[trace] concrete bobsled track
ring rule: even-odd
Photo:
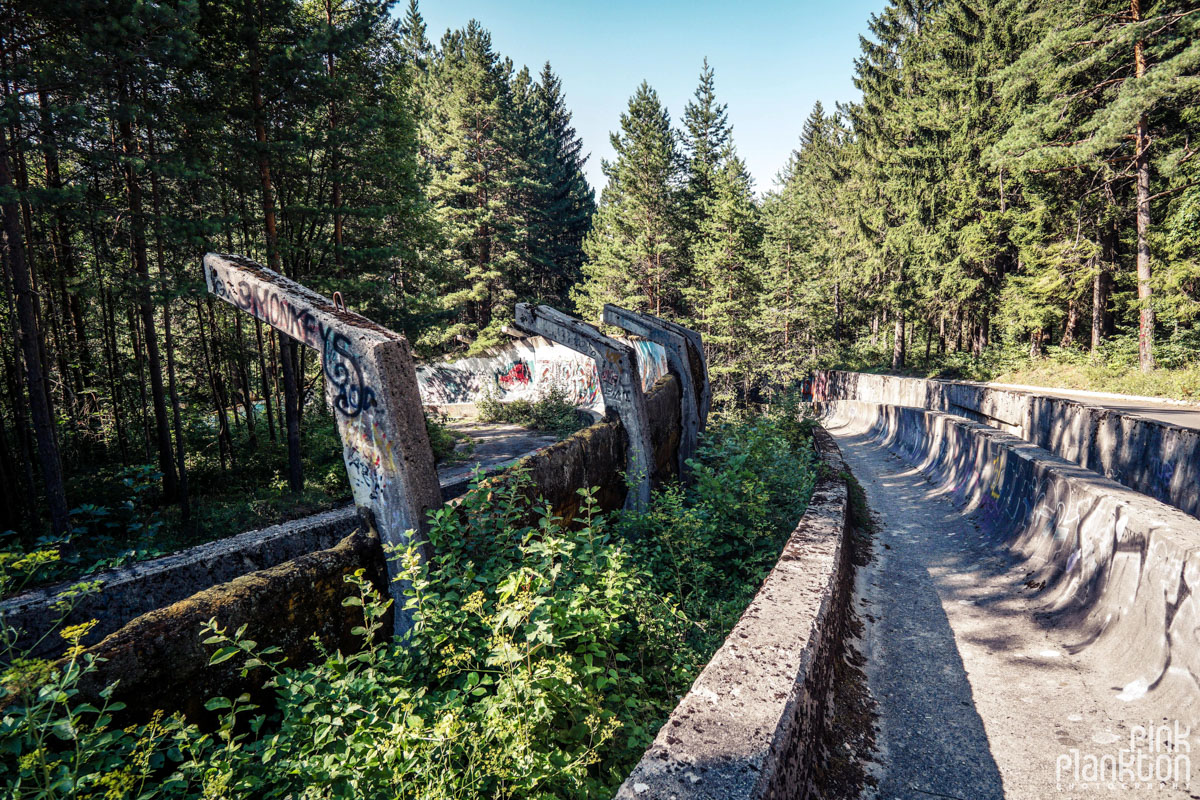
[[[531,336],[478,356],[447,363],[419,364],[416,370],[423,405],[451,414],[473,413],[476,402],[490,395],[504,402],[522,399],[536,400],[553,387],[563,390],[569,401],[600,416],[604,414],[605,406],[596,363],[589,356],[540,336]],[[664,347],[648,341],[622,339],[635,348],[643,391],[649,392],[658,379],[669,372]]]
[[[1147,714],[1200,726],[1200,520],[995,428],[936,411],[855,401],[834,401],[822,404],[827,426],[864,435],[915,467],[979,523],[980,533],[999,550],[1008,550],[1025,560],[1027,586],[1036,590],[1038,624],[1065,632],[1072,653],[1087,653],[1091,662],[1103,665],[1107,683],[1097,689],[1140,704]]]
[[[1194,422],[1200,414],[1181,405],[1147,408],[1147,403],[1128,403],[1097,395],[1085,401],[970,382],[926,379],[837,371],[818,371],[814,377],[814,398],[819,401],[850,400],[927,409],[961,416],[1003,430],[1137,491],[1200,517],[1200,427]],[[1178,420],[1179,424],[1168,423],[1165,419]]]

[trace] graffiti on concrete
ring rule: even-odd
[[[580,407],[591,407],[602,403],[596,367],[592,359],[577,358],[570,360],[544,360],[539,366],[539,383],[548,390],[552,387],[557,388],[565,394],[569,401]]]
[[[418,381],[423,403],[436,405],[472,402],[481,392],[481,383],[479,374],[471,370],[448,365],[436,365],[428,367],[424,366],[418,367]]]
[[[496,384],[504,391],[513,391],[529,385],[532,380],[532,372],[530,367],[524,360],[514,360],[503,367],[495,373]]]
[[[598,369],[593,360],[569,348],[540,337],[532,337],[482,356],[462,359],[454,362],[422,365],[417,366],[418,384],[423,403],[427,405],[448,405],[477,402],[490,394],[503,402],[521,399],[534,400],[544,396],[553,388],[561,391],[572,404],[600,414],[604,412],[604,391],[618,391],[616,371]],[[639,377],[644,391],[648,391],[668,370],[666,353],[662,347],[651,342],[620,340],[634,346]]]
[[[219,264],[209,264],[214,294],[321,353],[324,372],[332,392],[332,406],[341,416],[354,417],[375,406],[375,390],[366,383],[360,355],[354,351],[350,338],[315,316],[311,308],[300,304],[296,298],[291,298],[270,284],[262,282],[254,284],[242,277],[236,276]]]
[[[419,410],[404,405],[417,381],[409,348],[402,337],[291,280],[245,258],[208,253],[203,263],[210,292],[320,353],[327,400],[337,420],[348,477],[357,507],[369,513],[385,544],[402,547],[423,530],[426,511],[441,504],[441,495],[431,453]],[[396,633],[402,633],[412,621],[409,614],[399,613],[395,617]],[[459,376],[468,385],[459,387],[460,394],[470,392],[474,376],[468,372]],[[389,560],[388,567],[393,579],[398,577],[398,567]],[[449,387],[454,383],[448,375],[441,385]]]

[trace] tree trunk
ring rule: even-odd
[[[264,399],[269,439],[273,442],[277,441],[274,419],[273,406],[273,393],[271,389],[265,358],[261,322],[255,317],[255,328],[257,347],[258,364],[260,372],[262,394]]]
[[[174,340],[169,299],[164,299],[162,311],[163,326],[165,341],[168,383],[175,447],[175,457],[179,481],[178,500],[182,518],[186,522],[190,517],[190,502],[186,461],[186,453],[177,383]],[[156,257],[160,290],[165,298],[169,297],[162,227],[161,196],[157,170],[150,172],[152,204],[155,222]],[[147,151],[151,160],[156,159],[155,139],[152,125],[147,127]]]
[[[1137,231],[1137,262],[1138,296],[1140,308],[1139,331],[1139,364],[1142,371],[1148,372],[1155,368],[1153,349],[1155,320],[1152,299],[1150,253],[1148,240],[1151,221],[1150,212],[1150,183],[1148,151],[1149,144],[1147,115],[1143,113],[1139,118],[1136,129],[1136,154],[1135,158],[1137,207],[1136,213]],[[1142,78],[1146,70],[1145,43],[1139,39],[1135,44],[1135,73],[1137,78]],[[1141,21],[1140,0],[1131,0],[1131,16],[1134,23]]]
[[[300,448],[300,433],[298,400],[299,394],[293,354],[294,342],[284,334],[279,334],[280,355],[285,393],[285,413],[287,424],[287,439],[289,454],[289,487],[294,493],[303,490],[303,474],[299,456]],[[290,457],[294,452],[296,457]]]
[[[42,123],[47,187],[53,190],[62,190],[62,185],[57,146],[57,141],[49,108],[47,92],[40,88],[38,94]],[[52,242],[63,276],[68,283],[77,277],[78,267],[72,242],[71,230],[61,208],[55,208]],[[64,299],[70,316],[72,337],[75,350],[79,357],[85,380],[93,373],[91,352],[88,345],[82,305],[77,292],[66,291]]]
[[[1071,346],[1074,342],[1077,327],[1079,320],[1079,304],[1076,298],[1069,299],[1067,316],[1064,326],[1063,334],[1060,342],[1060,346],[1065,348]]]
[[[159,468],[161,472],[164,499],[172,503],[178,498],[179,480],[175,464],[163,378],[163,371],[157,336],[150,286],[141,185],[136,172],[135,163],[138,158],[137,147],[134,140],[126,85],[121,78],[119,91],[122,105],[126,106],[127,113],[120,116],[118,127],[125,158],[124,171],[128,203],[137,297],[150,380]]]
[[[267,147],[265,109],[261,86],[261,63],[256,34],[251,53],[251,88],[256,142],[258,146],[258,162],[268,259],[271,269],[283,273],[281,258],[278,249],[274,196]],[[300,439],[298,386],[294,368],[292,339],[281,334],[279,338],[279,350],[283,373],[289,468],[289,486],[294,493],[303,489]],[[247,8],[253,18],[258,19],[258,8]]]
[[[197,325],[197,332],[204,364],[209,378],[209,385],[218,425],[218,446],[220,465],[223,473],[226,468],[226,457],[227,453],[231,465],[233,460],[232,441],[227,414],[225,408],[219,372],[215,368],[209,353],[208,341],[205,331],[205,322],[199,298],[195,302]]]
[[[1032,331],[1030,339],[1030,346],[1029,355],[1031,359],[1036,360],[1042,358],[1042,342],[1044,333],[1043,329],[1039,328]]]
[[[331,93],[329,104],[330,159],[331,197],[333,212],[334,234],[334,258],[336,274],[340,279],[344,276],[343,253],[343,226],[341,185],[339,171],[340,167],[339,158],[340,154],[337,140],[339,123],[335,89],[333,85],[335,70],[334,56],[332,49],[334,37],[333,0],[325,0],[326,19],[331,46],[331,50],[326,54],[327,70]]]
[[[256,448],[258,444],[255,421],[255,414],[250,386],[248,360],[246,354],[246,344],[243,331],[242,314],[238,313],[235,316],[235,323],[237,342],[237,358],[235,363],[237,368],[239,385],[243,399],[248,431],[248,442],[251,448]]]
[[[36,299],[32,289],[32,277],[25,259],[20,213],[9,165],[10,153],[6,129],[0,125],[0,191],[6,199],[0,207],[3,218],[5,240],[17,308],[18,335],[21,351],[25,361],[30,408],[40,464],[53,531],[56,536],[65,536],[69,530],[68,507],[65,494],[59,449],[55,434],[53,415],[45,385],[39,330],[36,323]]]
[[[905,365],[905,315],[903,310],[897,310],[894,327],[892,360],[891,364],[893,370],[903,369]]]

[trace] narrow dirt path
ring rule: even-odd
[[[1199,797],[1200,786],[1187,763],[1179,769],[1181,782],[1192,776],[1191,792],[1156,780],[1154,759],[1159,754],[1131,739],[1142,728],[1172,721],[1148,718],[1137,702],[1125,703],[1086,652],[1073,654],[1074,635],[1042,624],[1024,571],[999,541],[994,541],[915,470],[866,437],[835,427],[833,433],[879,524],[872,562],[858,572],[855,607],[865,624],[859,648],[865,656],[868,686],[878,706],[876,786],[866,796],[882,798],[954,798],[961,800],[1012,798]],[[1108,755],[1112,764],[1132,765],[1142,752],[1141,771],[1088,772],[1088,766]],[[1192,758],[1200,765],[1200,747]]]

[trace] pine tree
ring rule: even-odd
[[[762,232],[751,179],[730,145],[720,155],[720,167],[711,176],[711,197],[694,246],[694,286],[689,287],[687,300],[693,314],[692,324],[703,333],[714,398],[727,401],[746,394],[761,351],[749,340],[749,320],[753,315],[759,290],[758,277],[761,265]]]
[[[602,164],[607,181],[592,228],[585,241],[584,282],[572,293],[577,307],[585,317],[597,318],[605,301],[660,315],[674,316],[680,307],[676,289],[682,268],[681,231],[678,202],[681,185],[681,159],[669,115],[653,89],[644,81],[629,101],[628,110],[621,115],[620,131],[610,136],[617,159]]]
[[[1200,57],[1196,15],[1167,2],[1151,3],[1093,0],[1083,3],[1062,1],[1047,5],[1040,19],[1046,32],[1004,73],[1005,91],[1012,99],[1024,99],[1019,117],[996,148],[1001,159],[1032,176],[1060,174],[1068,185],[1081,173],[1105,185],[1126,182],[1133,185],[1139,329],[1139,361],[1143,370],[1153,369],[1154,312],[1150,255],[1152,212],[1151,178],[1155,159],[1168,155],[1153,146],[1159,130],[1173,115],[1172,109],[1196,97],[1195,80]]]
[[[722,166],[722,161],[731,142],[732,130],[728,122],[727,105],[717,103],[715,89],[715,74],[705,57],[700,77],[700,81],[693,98],[685,107],[683,118],[683,150],[687,160],[686,189],[683,199],[685,218],[690,233],[694,236],[698,231],[715,197],[716,174]]]
[[[459,336],[472,340],[475,350],[501,342],[501,328],[511,317],[520,269],[526,210],[514,202],[526,166],[519,161],[515,117],[510,86],[511,62],[502,61],[492,48],[490,34],[474,20],[463,30],[446,33],[440,48],[441,57],[431,71],[431,96],[439,98],[430,111],[432,132],[430,197],[445,243],[443,258],[447,287],[442,302],[452,316],[445,329],[429,331],[425,342],[444,345]]]
[[[544,188],[537,202],[538,221],[541,226],[547,266],[545,297],[549,303],[565,304],[570,290],[582,278],[583,243],[591,226],[592,217],[595,212],[595,196],[584,175],[584,167],[588,156],[583,151],[583,143],[574,128],[560,80],[546,62],[533,89],[538,112],[549,139],[549,151],[541,162],[540,182]]]

